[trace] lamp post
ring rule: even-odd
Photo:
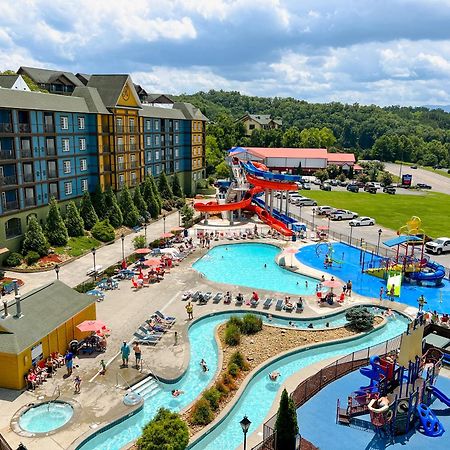
[[[166,229],[166,216],[164,213],[163,218],[163,232],[165,235]]]
[[[178,216],[179,222],[178,220],[179,224],[179,227],[181,227],[181,209],[178,209]]]
[[[145,219],[144,228],[144,235],[146,244],[147,246],[147,218]]]
[[[315,217],[316,209],[314,206],[312,209],[312,232],[314,232],[315,222]]]
[[[93,254],[94,270],[94,281],[96,278],[97,273],[96,264],[96,249],[94,246],[91,250],[92,256]]]
[[[350,226],[350,235],[349,244],[352,245],[352,238],[353,226]]]
[[[328,237],[330,237],[330,228],[331,218],[329,214],[328,219]]]
[[[380,228],[378,231],[378,235],[377,250],[377,255],[379,254],[380,242],[382,231]]]
[[[59,275],[60,267],[57,263],[54,268],[54,269],[56,273],[56,279],[59,280]]]
[[[240,422],[241,427],[244,434],[244,450],[246,450],[246,438],[248,430],[250,426],[251,422],[247,417],[246,414],[243,419]]]
[[[301,213],[302,209],[302,205],[300,203],[299,208],[299,216],[300,222],[302,220]]]
[[[125,258],[124,253],[124,243],[125,235],[123,234],[121,234],[121,238],[122,254],[122,262]],[[95,263],[94,264],[95,266]]]

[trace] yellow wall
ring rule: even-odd
[[[0,388],[21,389],[25,387],[25,383],[24,376],[31,367],[31,348],[40,343],[42,344],[44,359],[52,353],[57,351],[64,355],[69,343],[72,339],[80,339],[86,336],[86,333],[79,332],[76,328],[77,325],[85,320],[92,320],[96,319],[96,304],[93,303],[51,332],[46,336],[36,342],[26,350],[17,355],[0,353]]]
[[[203,169],[204,151],[204,134],[205,126],[203,121],[199,120],[193,120],[191,126],[191,131],[192,135],[191,146],[192,171],[197,171]]]

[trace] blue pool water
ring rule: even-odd
[[[360,263],[360,250],[345,244],[339,243],[333,244],[335,259],[344,261],[341,267],[333,263],[332,268],[324,269],[324,254],[317,255],[315,245],[306,246],[301,248],[295,256],[301,263],[322,271],[327,272],[345,281],[352,280],[353,291],[359,294],[378,300],[380,288],[383,286],[386,290],[386,281],[370,275],[361,272]],[[424,309],[431,310],[435,310],[441,313],[450,312],[450,284],[449,280],[444,279],[442,285],[437,287],[429,287],[405,284],[402,284],[400,297],[396,297],[396,301],[398,301],[417,308],[417,298],[423,293],[427,301]],[[386,300],[386,307],[390,300]]]
[[[278,292],[283,292],[295,295],[311,295],[315,293],[316,279],[291,272],[282,268],[275,262],[275,257],[282,251],[277,247],[272,245],[256,243],[221,245],[213,248],[193,265],[194,269],[204,274],[208,279],[217,282],[250,287],[250,288],[261,289]],[[296,255],[287,255],[287,265],[291,257]]]
[[[32,407],[19,417],[19,425],[23,430],[34,433],[45,433],[55,430],[68,422],[71,418],[73,414],[73,408],[70,404],[63,402],[52,402],[50,403],[45,403]]]
[[[266,368],[249,383],[244,393],[226,419],[201,441],[191,447],[196,450],[228,450],[236,448],[242,441],[242,432],[239,421],[246,413],[252,422],[250,433],[262,423],[271,406],[277,391],[285,378],[310,364],[333,356],[351,352],[384,341],[402,333],[406,327],[407,319],[399,315],[395,320],[390,320],[386,326],[368,335],[346,343],[333,344],[302,352],[286,357]],[[117,450],[138,437],[142,428],[155,414],[158,409],[162,406],[178,411],[184,408],[198,396],[212,380],[218,369],[218,349],[213,337],[215,328],[233,315],[245,314],[244,311],[211,315],[198,320],[189,328],[190,350],[190,364],[186,373],[177,384],[161,384],[162,390],[145,403],[143,410],[122,422],[99,434],[78,448],[80,450]],[[268,382],[267,373],[277,368],[281,373],[280,381],[276,383]],[[329,317],[330,326],[343,321],[343,313]],[[210,369],[206,374],[200,369],[199,362],[204,357]],[[186,393],[175,399],[171,396],[171,389],[181,389]],[[290,319],[304,325],[305,319]],[[274,317],[273,322],[279,320]]]

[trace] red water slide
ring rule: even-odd
[[[253,176],[247,173],[246,177],[248,182],[253,185],[262,188],[271,190],[284,191],[298,191],[298,186],[294,183],[285,183],[277,181],[272,181],[259,178]]]
[[[194,204],[194,208],[198,211],[207,213],[214,214],[220,213],[226,211],[233,211],[241,209],[247,209],[251,204],[252,198],[255,193],[261,192],[261,188],[256,187],[247,191],[243,199],[239,202],[220,204],[215,201],[204,203],[198,202]]]
[[[293,232],[282,222],[270,215],[269,212],[257,205],[251,204],[246,209],[257,214],[261,221],[265,223],[280,233],[285,236],[292,236]]]

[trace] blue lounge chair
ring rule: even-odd
[[[156,345],[160,338],[157,337],[152,335],[143,335],[137,332],[133,335],[139,343],[147,345]]]
[[[165,316],[161,311],[157,310],[156,312],[155,310],[155,315],[159,317],[161,319],[172,324],[173,324],[176,322],[176,318],[171,316]]]
[[[217,304],[218,303],[220,302],[223,296],[223,293],[220,292],[216,294],[213,299],[213,303]]]
[[[269,309],[271,306],[273,302],[273,299],[272,298],[268,298],[264,301],[263,306],[264,309]]]
[[[236,300],[235,304],[236,306],[240,306],[242,305],[244,301],[244,297],[242,295],[241,297],[237,296],[236,295]]]
[[[196,291],[193,296],[192,295],[191,301],[195,301],[194,302],[198,300],[201,294],[201,292],[200,291]]]
[[[278,311],[281,311],[283,308],[284,301],[280,299],[278,300],[277,300],[275,309]]]

